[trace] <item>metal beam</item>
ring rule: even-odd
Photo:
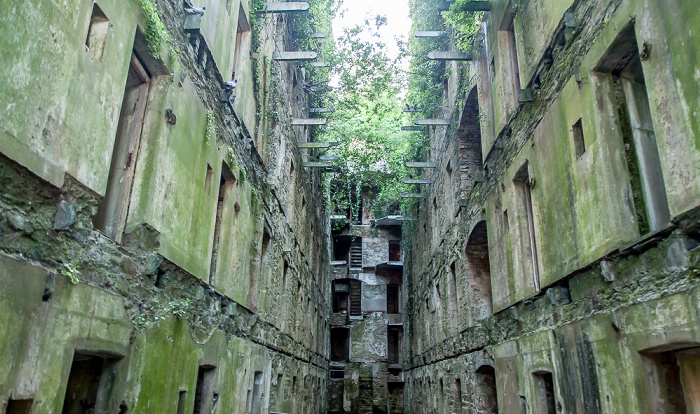
[[[423,127],[419,126],[402,126],[401,129],[403,131],[422,131],[423,129]]]
[[[433,182],[429,179],[403,179],[402,182],[406,184],[430,184]]]
[[[281,13],[294,12],[309,11],[309,2],[277,2],[275,3],[263,3],[263,11],[269,13]]]
[[[331,215],[330,218],[332,220],[341,220],[346,219],[348,218],[344,215]]]
[[[414,36],[418,38],[435,38],[446,37],[450,34],[446,31],[418,31],[414,33]]]
[[[324,38],[326,37],[326,33],[320,32],[313,32],[315,33],[311,33],[309,37],[312,38],[319,39]]]
[[[419,119],[414,122],[417,125],[441,126],[451,125],[449,124],[451,123],[450,119]]]
[[[339,144],[336,142],[297,142],[297,147],[301,149],[318,148],[328,148],[333,146],[337,146]]]
[[[330,65],[328,62],[324,61],[313,61],[315,62],[311,62],[311,65],[315,67],[329,67]]]
[[[322,161],[336,161],[340,159],[340,157],[338,156],[319,156],[319,160]]]
[[[400,193],[400,197],[403,198],[424,198],[425,196],[425,194],[419,193]]]
[[[326,123],[326,119],[324,118],[292,118],[291,123],[292,126],[298,126],[319,125],[325,125]]]
[[[406,162],[405,165],[409,168],[435,168],[437,167],[436,163],[432,162]]]
[[[331,108],[309,108],[309,112],[312,113],[331,113],[335,111],[335,109]]]
[[[326,162],[322,161],[316,162],[311,161],[313,162],[304,162],[302,163],[302,167],[321,168],[325,168],[333,166],[332,162]]]
[[[273,60],[280,61],[306,61],[313,60],[317,58],[317,53],[310,51],[285,51],[281,52],[278,52],[273,55]]]
[[[430,60],[447,61],[471,61],[472,57],[471,53],[465,53],[454,51],[434,51],[428,53],[428,57]]]

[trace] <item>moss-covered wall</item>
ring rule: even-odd
[[[674,2],[662,6],[644,0],[589,0],[576,2],[492,1],[475,42],[474,62],[461,66],[469,75],[461,82],[447,82],[458,90],[447,93],[443,111],[432,115],[453,120],[448,128],[431,132],[430,155],[438,167],[423,175],[434,183],[424,188],[427,196],[413,207],[418,221],[405,224],[408,290],[404,353],[405,399],[407,412],[496,412],[507,413],[540,412],[546,409],[538,391],[544,373],[552,373],[556,412],[667,412],[674,397],[663,390],[670,386],[692,401],[694,359],[687,359],[683,347],[698,350],[696,306],[692,298],[697,294],[698,158],[694,121],[685,116],[698,106],[697,82],[691,79],[697,33],[671,21],[693,27],[697,14]],[[638,187],[621,112],[618,81],[599,67],[602,58],[614,52],[612,44],[633,22],[652,118],[672,223],[649,233],[636,217]],[[472,87],[478,89],[483,175],[464,198],[456,201],[445,166],[465,150],[458,145],[463,108]],[[507,31],[511,16],[514,20],[514,34],[521,89],[530,88],[533,100],[517,103]],[[661,377],[669,362],[681,367],[677,385]],[[580,119],[585,151],[577,154],[573,129]],[[484,277],[490,280],[491,310],[483,299]],[[566,31],[563,13],[572,11],[576,27]],[[473,263],[473,256],[488,259],[487,269]],[[528,219],[527,194],[531,197],[532,219]],[[483,241],[489,246],[487,256],[480,247]],[[479,238],[485,223],[486,239]]]

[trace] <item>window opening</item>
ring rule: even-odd
[[[618,115],[624,144],[637,219],[640,233],[645,234],[650,231],[658,230],[669,222],[670,214],[651,112],[641,59],[640,59],[634,27],[631,23],[627,28],[622,31],[596,69],[600,72],[611,74],[613,80],[615,103],[618,109]]]
[[[400,326],[389,325],[387,329],[388,351],[388,364],[400,364],[401,346],[401,340],[403,328]]]
[[[254,380],[252,401],[251,414],[260,414],[260,404],[262,397],[262,379],[263,373],[260,371],[256,371],[254,374]]]
[[[476,396],[476,403],[478,410],[478,412],[486,414],[498,414],[497,392],[496,381],[496,376],[494,368],[487,365],[485,365],[476,370],[476,382],[475,386]]]
[[[14,399],[10,398],[7,404],[6,414],[30,414],[32,409],[33,401],[32,399]]]
[[[93,3],[93,7],[87,36],[85,44],[86,46],[98,60],[102,60],[109,27],[109,20],[97,3]]]
[[[193,414],[199,414],[210,413],[213,408],[213,383],[215,370],[215,366],[203,365],[198,368],[197,385],[195,394],[195,398]]]
[[[388,242],[389,250],[389,261],[401,261],[400,252],[400,241],[396,240],[391,240]]]
[[[211,190],[212,178],[213,174],[213,170],[211,166],[207,163],[205,181],[205,193],[210,196]]]
[[[107,395],[103,395],[109,388],[108,382],[114,368],[115,360],[106,358],[101,356],[75,352],[68,380],[66,390],[62,413],[65,414],[81,414],[89,410],[98,412],[107,408],[105,406],[109,399]]]
[[[185,408],[187,396],[187,391],[181,390],[179,391],[177,409],[177,414],[184,414],[185,412]]]
[[[338,313],[348,313],[349,297],[349,292],[350,288],[348,283],[344,281],[337,281],[337,280],[333,282],[333,289],[334,293],[333,302],[333,312]]]
[[[463,413],[462,412],[462,400],[461,381],[458,377],[455,380],[455,394],[454,409],[454,413],[459,414]]]
[[[215,217],[215,223],[214,234],[212,244],[212,250],[209,281],[210,285],[215,286],[215,280],[218,261],[218,254],[220,246],[220,241],[222,220],[224,216],[224,211],[226,202],[230,197],[234,187],[235,181],[235,177],[226,164],[222,162],[221,172],[217,202]]]
[[[580,119],[572,126],[572,135],[574,143],[575,154],[577,158],[581,157],[585,152],[585,145],[582,124],[582,118],[578,118]]]
[[[460,198],[466,198],[476,182],[476,174],[483,170],[481,139],[480,119],[478,97],[478,92],[475,86],[469,94],[462,113],[458,134],[459,158],[460,188],[462,192]]]
[[[330,378],[333,379],[343,379],[344,377],[345,371],[343,370],[331,370],[330,373]]]
[[[392,314],[399,314],[399,285],[395,284],[388,284],[387,287],[387,313]]]
[[[538,260],[535,236],[534,220],[532,202],[530,182],[528,167],[528,163],[526,162],[518,171],[514,177],[515,187],[518,192],[518,198],[521,205],[520,208],[526,214],[527,220],[531,263],[535,288],[539,291],[540,287]]]
[[[108,237],[120,244],[125,226],[131,189],[138,153],[150,79],[146,70],[132,52],[116,133],[105,194],[99,205],[97,213],[93,220],[94,226]]]
[[[507,58],[508,58],[510,66],[510,74],[509,72],[511,86],[513,93],[513,101],[517,104],[519,95],[521,90],[517,46],[514,24],[515,18],[515,14],[512,14],[509,18],[509,20],[504,31],[502,30],[505,43],[505,50],[509,53]]]
[[[481,221],[473,229],[469,237],[465,251],[466,263],[466,276],[471,279],[472,309],[472,313],[474,321],[478,322],[492,315],[492,288],[491,284],[487,226],[486,221]]]
[[[349,330],[345,328],[332,328],[331,331],[331,360],[335,362],[345,362],[349,361]]]
[[[535,390],[537,401],[537,405],[539,412],[546,414],[556,414],[556,403],[554,391],[553,374],[550,372],[541,371],[543,372],[539,372],[533,373],[535,385]]]
[[[240,5],[237,26],[234,54],[232,65],[232,79],[236,79],[236,72],[241,72],[239,67],[241,60],[241,55],[243,52],[244,46],[249,46],[250,40],[250,26],[246,15],[242,5]]]

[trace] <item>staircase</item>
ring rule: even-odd
[[[350,268],[362,268],[362,238],[356,238],[351,242],[350,253]]]
[[[358,316],[362,315],[361,300],[362,293],[361,292],[361,281],[357,280],[350,280],[350,316]]]

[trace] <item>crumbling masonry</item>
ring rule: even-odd
[[[692,0],[490,0],[469,62],[450,61],[442,111],[434,118],[451,120],[448,126],[428,126],[431,145],[429,167],[422,170],[421,197],[404,216],[372,217],[370,195],[363,193],[363,215],[357,223],[331,219],[321,189],[321,172],[303,166],[313,152],[299,152],[297,142],[311,141],[310,126],[292,126],[292,118],[309,118],[304,69],[292,61],[274,61],[281,51],[297,51],[288,14],[274,13],[258,19],[247,0],[142,0],[2,0],[0,10],[0,412],[9,413],[439,413],[700,413],[700,138],[698,77],[700,10]],[[157,25],[146,6],[157,5]]]

